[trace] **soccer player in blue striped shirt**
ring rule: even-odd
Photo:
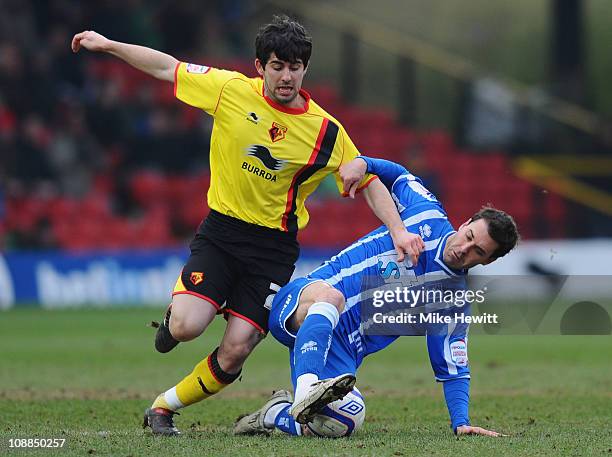
[[[390,191],[408,231],[420,235],[425,243],[425,249],[413,266],[408,259],[404,264],[405,268],[398,268],[394,246],[388,232],[384,226],[363,237],[330,259],[305,277],[294,280],[281,289],[273,300],[269,323],[271,334],[290,349],[291,370],[295,399],[286,391],[277,392],[261,409],[238,420],[235,426],[235,434],[270,433],[275,427],[292,435],[309,434],[308,422],[329,403],[341,398],[353,389],[356,371],[366,356],[383,349],[397,339],[398,335],[378,335],[365,332],[360,302],[364,293],[364,278],[408,275],[407,281],[422,284],[442,278],[462,283],[470,267],[488,264],[508,253],[519,239],[516,225],[511,217],[502,211],[489,207],[482,208],[456,230],[451,225],[443,207],[436,197],[424,187],[420,179],[397,163],[360,156],[341,170],[345,188],[353,196],[357,184],[366,172],[376,174]],[[454,433],[499,436],[497,432],[471,425],[468,417],[470,371],[467,360],[467,325],[454,324],[437,325],[438,331],[425,331],[430,360],[436,380],[443,383],[445,397]]]

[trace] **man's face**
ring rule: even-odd
[[[299,94],[304,76],[306,72],[306,68],[301,60],[292,63],[281,60],[276,57],[275,53],[272,53],[264,66],[259,59],[255,59],[255,65],[258,72],[263,78],[266,95],[277,103],[293,107],[292,104],[298,104],[299,100],[296,100]]]
[[[457,232],[448,239],[443,254],[443,260],[446,265],[454,269],[466,269],[480,264],[485,265],[495,260],[491,256],[499,246],[489,235],[487,222],[483,219],[479,219],[473,222],[468,221],[461,225]]]

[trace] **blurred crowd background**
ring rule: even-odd
[[[503,54],[505,45],[517,57],[516,47],[527,49],[525,61],[518,60],[494,70],[499,78],[463,68],[451,41],[445,55],[441,36],[453,37],[451,27],[413,43],[409,26],[390,39],[383,10],[380,21],[363,13],[371,30],[350,21],[349,7],[344,1],[286,3],[239,0],[187,1],[108,0],[103,2],[0,0],[0,250],[62,249],[70,250],[172,247],[186,244],[207,210],[204,196],[208,185],[208,150],[212,118],[173,99],[172,87],[139,73],[113,57],[86,52],[74,55],[69,48],[73,34],[91,28],[113,39],[154,47],[183,60],[235,69],[253,76],[253,42],[257,27],[270,19],[273,12],[288,12],[303,21],[314,37],[313,67],[304,84],[318,103],[340,120],[363,153],[397,160],[421,176],[446,205],[453,222],[460,223],[488,201],[515,215],[524,238],[576,238],[609,236],[612,229],[612,166],[606,104],[588,102],[608,99],[586,65],[588,56],[579,45],[590,29],[584,18],[588,2],[568,1],[575,10],[559,10],[559,2],[541,0],[532,4],[544,21],[532,21],[534,37],[547,37],[547,47],[535,39],[531,47],[522,33],[497,42],[487,34],[496,24],[469,23],[471,39],[485,40],[483,67],[492,48]],[[362,201],[348,202],[338,198],[333,182],[326,182],[309,204],[312,224],[301,236],[305,247],[328,248],[345,244],[378,224]],[[554,77],[534,82],[532,59],[550,62]],[[579,42],[566,44],[570,58],[555,57],[555,37],[570,33]],[[522,92],[505,80],[527,75]],[[566,14],[583,14],[563,25]],[[356,2],[355,11],[368,7],[368,2]],[[528,15],[529,5],[516,3]],[[556,105],[560,100],[570,102],[572,106]],[[515,74],[502,74],[514,65]]]

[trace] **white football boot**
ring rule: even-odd
[[[355,376],[351,374],[344,374],[334,378],[330,378],[318,381],[313,384],[306,396],[292,405],[289,412],[299,424],[306,424],[311,421],[314,415],[315,415],[328,404],[334,401],[341,399],[346,395],[353,390],[356,380]]]
[[[285,390],[280,390],[275,392],[274,392],[267,402],[258,410],[250,414],[239,416],[235,422],[233,431],[234,435],[269,435],[274,429],[274,425],[270,428],[266,427],[264,423],[264,419],[267,412],[274,406],[283,403],[291,404],[293,401],[292,394]]]

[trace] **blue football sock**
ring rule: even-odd
[[[310,373],[315,374],[318,378],[324,367],[331,342],[333,331],[339,320],[339,313],[335,306],[329,303],[323,302],[318,302],[311,305],[305,319],[298,331],[294,347],[294,356],[295,376],[297,378],[306,373]]]
[[[293,417],[289,414],[289,410],[290,406],[289,404],[281,410],[277,415],[274,421],[274,423],[277,429],[285,433],[292,435],[297,436],[301,435],[301,424],[297,423]]]

